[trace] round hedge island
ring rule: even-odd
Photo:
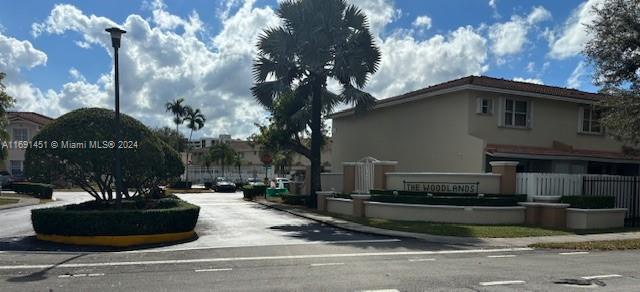
[[[68,113],[52,121],[33,137],[33,141],[44,147],[28,147],[25,156],[25,174],[30,182],[53,183],[61,182],[70,183],[81,188],[94,199],[83,203],[33,210],[31,214],[32,224],[38,239],[68,244],[124,247],[138,245],[164,243],[187,240],[196,237],[194,230],[199,214],[199,207],[180,200],[177,196],[165,195],[161,186],[175,182],[184,171],[184,165],[178,153],[138,120],[122,114],[122,144],[114,140],[114,114],[112,110],[97,108],[83,108]],[[128,191],[118,196],[114,191],[114,147],[120,147],[122,154],[122,181]]]

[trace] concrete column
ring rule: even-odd
[[[352,193],[355,189],[355,163],[351,162],[344,162],[343,165],[343,188],[342,192],[346,194],[348,194]]]
[[[379,161],[374,163],[374,189],[386,190],[387,186],[386,177],[386,173],[395,171],[397,163],[397,161]]]
[[[519,163],[515,161],[491,161],[490,164],[492,169],[491,170],[492,173],[496,173],[501,175],[500,180],[500,194],[515,194],[516,190],[516,167]]]
[[[302,190],[301,189],[303,195],[310,195],[310,188],[311,172],[311,168],[310,166],[306,166],[305,169],[305,176],[303,185]]]
[[[335,196],[335,192],[331,191],[318,191],[320,192],[316,192],[317,196],[317,209],[320,211],[327,211],[327,198]]]
[[[355,194],[351,195],[353,206],[353,216],[356,217],[366,217],[364,202],[370,199],[371,196],[367,194]]]

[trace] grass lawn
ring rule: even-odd
[[[551,243],[538,243],[530,245],[530,247],[537,248],[561,249],[584,250],[621,250],[636,249],[640,249],[640,239],[629,239],[627,240],[615,240],[599,241],[577,242]]]
[[[19,199],[2,198],[0,198],[0,205],[5,205],[17,203],[19,202]]]

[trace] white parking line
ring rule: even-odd
[[[508,254],[510,255],[492,255],[486,256],[489,258],[509,258],[516,257],[516,255]]]
[[[344,263],[313,263],[309,265],[313,267],[322,266],[331,266],[344,265]]]
[[[192,263],[226,262],[243,261],[261,261],[284,260],[303,259],[326,258],[366,257],[393,256],[413,256],[430,255],[455,254],[492,253],[526,251],[531,251],[533,248],[503,248],[499,249],[485,249],[463,250],[414,251],[402,252],[380,252],[358,253],[328,254],[295,255],[275,256],[238,257],[220,258],[204,258],[192,259],[170,260],[135,261],[113,262],[83,263],[49,264],[27,265],[8,265],[0,266],[0,270],[35,269],[70,268],[126,266],[145,265],[187,264]]]
[[[589,254],[589,252],[561,252],[563,253],[559,253],[559,255],[580,255]]]
[[[622,275],[616,274],[610,274],[606,275],[599,275],[589,276],[582,277],[580,278],[588,280],[595,279],[602,279],[611,278],[622,277]]]
[[[231,268],[219,268],[215,269],[196,269],[195,272],[211,272],[226,271],[230,271],[233,269]]]
[[[413,259],[408,259],[409,262],[417,262],[430,261],[434,261],[437,259],[433,258],[417,258]]]
[[[58,278],[83,277],[92,277],[103,276],[106,274],[102,273],[92,273],[88,274],[84,273],[81,273],[77,274],[67,274],[59,275]]]
[[[482,286],[487,286],[506,285],[521,285],[526,283],[525,281],[519,280],[512,280],[508,281],[500,281],[482,282],[478,283]]]
[[[372,240],[347,240],[325,241],[308,241],[295,243],[275,244],[249,245],[238,246],[238,245],[221,246],[209,247],[198,247],[176,248],[171,248],[152,250],[139,250],[129,251],[115,252],[118,253],[154,253],[163,252],[178,251],[201,250],[217,249],[228,248],[239,248],[252,247],[275,246],[282,246],[305,245],[337,244],[369,243],[377,243],[396,242],[400,242],[400,239],[376,239]]]

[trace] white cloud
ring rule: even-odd
[[[513,15],[510,21],[495,24],[490,26],[488,35],[492,42],[492,52],[499,57],[515,54],[521,52],[524,46],[527,42],[527,35],[532,26],[540,22],[551,18],[551,12],[540,6],[538,7],[534,7],[530,13],[526,17],[522,17],[517,15]]]
[[[432,20],[429,16],[425,15],[423,15],[417,17],[412,24],[412,26],[420,28],[423,28],[430,29],[432,25]]]
[[[533,78],[529,78],[515,77],[514,76],[513,81],[524,82],[530,83],[543,85],[544,83],[541,79]]]
[[[493,12],[493,18],[495,18],[497,19],[501,17],[497,10],[497,0],[489,0],[488,5],[492,8]]]
[[[535,63],[533,62],[529,62],[526,67],[526,71],[530,73],[532,73],[535,69]]]
[[[563,59],[577,55],[583,50],[585,44],[590,38],[585,26],[590,24],[594,21],[595,17],[593,10],[594,7],[599,7],[603,4],[604,0],[588,0],[577,7],[566,21],[564,25],[559,32],[547,33],[547,38],[549,41],[550,50],[549,54],[552,58],[559,59]]]
[[[235,12],[222,20],[222,30],[212,39],[203,40],[199,38],[204,29],[197,13],[193,12],[186,18],[171,14],[162,2],[154,1],[150,6],[152,17],[148,20],[136,14],[129,15],[121,25],[105,17],[86,14],[72,5],[56,5],[46,20],[32,25],[34,36],[45,33],[62,35],[71,32],[79,33],[83,42],[101,47],[110,55],[112,50],[108,34],[103,31],[105,27],[118,26],[128,31],[123,37],[120,53],[121,95],[121,105],[123,112],[135,116],[147,124],[158,126],[171,124],[171,117],[164,109],[164,103],[178,97],[184,97],[187,103],[202,110],[208,119],[203,131],[193,136],[210,136],[226,133],[239,137],[247,136],[256,130],[253,124],[265,115],[264,111],[252,98],[249,89],[251,85],[251,66],[258,34],[265,27],[277,24],[278,18],[270,7],[256,8],[253,0],[248,0]],[[35,97],[57,99],[65,110],[86,106],[99,106],[112,107],[113,73],[112,68],[92,83],[86,81],[77,70],[69,72],[75,80],[62,86],[61,90]]]
[[[391,0],[370,0],[366,1],[348,0],[351,4],[355,5],[363,11],[367,16],[370,26],[371,31],[373,35],[381,35],[384,31],[385,26],[400,18],[402,13],[400,9],[395,8]]]
[[[367,90],[371,91],[377,98],[384,98],[463,76],[483,73],[488,69],[485,64],[487,56],[486,40],[471,27],[461,27],[445,36],[438,34],[426,40],[419,41],[409,34],[394,33],[381,41],[382,59],[380,69],[372,78]]]
[[[581,87],[582,83],[582,79],[587,75],[587,71],[586,64],[584,61],[580,61],[572,72],[566,83],[567,87],[577,89]]]
[[[24,68],[29,69],[39,65],[44,65],[47,61],[47,55],[43,52],[34,48],[32,44],[27,40],[22,41],[15,38],[6,36],[0,33],[0,69],[10,75]]]

